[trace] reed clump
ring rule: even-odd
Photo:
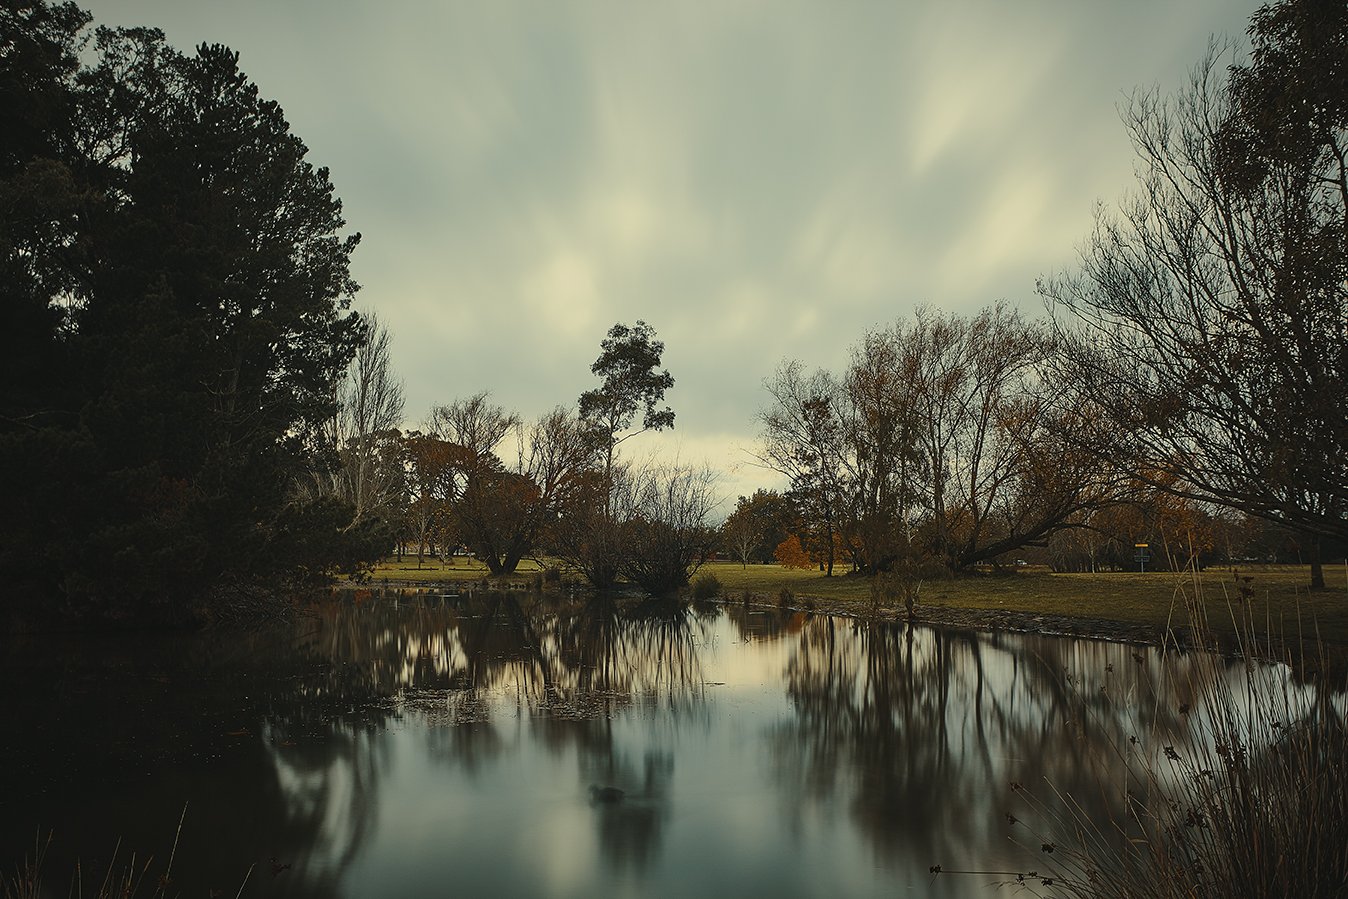
[[[173,866],[187,810],[185,805],[167,861],[162,872],[155,873],[154,857],[139,859],[133,854],[124,860],[120,859],[121,845],[119,841],[99,883],[92,890],[86,891],[81,867],[77,862],[68,892],[71,896],[88,896],[92,899],[134,899],[138,897],[161,899],[180,894],[172,879]],[[39,899],[52,895],[44,881],[46,856],[53,839],[50,833],[44,840],[40,835],[35,841],[33,854],[26,857],[16,870],[0,879],[0,898],[5,899]],[[251,866],[239,888],[238,895],[242,895],[252,872]]]
[[[1071,796],[1020,789],[1030,808],[1025,815],[1009,817],[1015,827],[1029,828],[1020,840],[1040,858],[1038,870],[1026,876],[1059,895],[1098,899],[1193,899],[1197,897],[1348,897],[1348,733],[1344,684],[1327,682],[1330,667],[1322,644],[1299,634],[1272,639],[1267,624],[1253,621],[1244,590],[1228,604],[1241,640],[1234,660],[1210,653],[1188,658],[1184,668],[1190,701],[1178,708],[1182,733],[1169,732],[1153,723],[1164,717],[1137,706],[1135,694],[1110,697],[1117,710],[1129,703],[1135,731],[1100,768],[1113,773],[1099,787],[1114,794],[1122,813],[1111,821],[1092,820]],[[1209,632],[1200,601],[1185,602],[1194,630]],[[1259,654],[1274,645],[1285,647],[1285,657],[1275,661]],[[1192,592],[1199,594],[1204,586],[1195,575]],[[1293,673],[1313,672],[1303,683]]]

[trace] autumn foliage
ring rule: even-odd
[[[799,537],[792,533],[775,548],[774,556],[780,565],[787,568],[806,569],[814,568],[815,564],[805,550]]]

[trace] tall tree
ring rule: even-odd
[[[922,421],[917,417],[914,356],[906,352],[901,330],[867,333],[853,350],[852,360],[843,382],[843,431],[846,450],[842,457],[848,472],[846,543],[853,548],[858,567],[872,572],[889,570],[900,558],[912,554],[912,526],[925,494],[931,462],[922,453]]]
[[[81,33],[90,17],[72,4],[52,6],[44,2],[0,3],[0,150],[0,354],[0,494],[5,495],[6,511],[0,518],[0,567],[11,587],[11,597],[28,595],[47,602],[61,595],[63,552],[54,535],[75,523],[82,497],[77,473],[91,462],[92,447],[75,426],[79,398],[74,394],[68,330],[68,298],[77,285],[84,255],[78,219],[91,201],[78,176],[78,156],[73,150],[74,78],[80,67]]]
[[[1082,251],[1081,272],[1044,280],[1040,287],[1070,340],[1073,375],[1114,425],[1114,438],[1096,448],[1104,455],[1138,458],[1141,469],[1165,476],[1155,486],[1287,524],[1309,535],[1348,535],[1348,165],[1348,74],[1343,63],[1348,40],[1348,9],[1333,0],[1287,0],[1260,8],[1251,21],[1253,52],[1249,62],[1224,67],[1225,48],[1214,48],[1196,69],[1188,89],[1170,98],[1152,90],[1135,95],[1124,116],[1138,159],[1140,190],[1114,215],[1102,212]],[[1313,585],[1324,585],[1318,560],[1313,568]]]
[[[762,465],[791,479],[790,495],[801,518],[802,541],[822,559],[826,574],[831,576],[836,562],[836,547],[844,521],[848,472],[844,463],[845,429],[842,415],[843,395],[836,378],[821,369],[807,375],[799,362],[783,362],[773,377],[764,384],[773,400],[760,414],[761,448],[758,457]]]
[[[367,317],[368,332],[336,390],[337,410],[320,433],[321,448],[334,450],[336,456],[324,459],[321,452],[314,453],[319,463],[300,485],[303,494],[332,494],[352,506],[351,528],[371,518],[391,519],[397,516],[404,493],[405,464],[400,429],[404,405],[402,384],[392,373],[391,336],[373,313]]]
[[[658,431],[673,427],[675,414],[668,406],[659,409],[665,393],[675,382],[668,371],[659,369],[664,348],[663,342],[656,340],[654,328],[639,319],[634,327],[616,323],[601,342],[601,353],[591,368],[592,373],[603,380],[601,386],[583,393],[579,399],[580,418],[591,426],[605,459],[605,476],[611,478],[616,449],[622,442],[648,430]],[[631,430],[639,412],[641,428]]]
[[[356,287],[348,272],[358,235],[342,236],[345,224],[326,169],[314,169],[276,103],[263,99],[227,48],[202,45],[192,57],[179,54],[154,29],[98,30],[84,67],[75,66],[85,17],[73,6],[6,3],[0,24],[21,54],[7,54],[0,87],[21,104],[12,114],[21,127],[4,138],[3,187],[23,216],[7,217],[0,247],[7,315],[13,310],[43,382],[22,375],[0,400],[0,470],[22,516],[6,516],[2,544],[34,551],[3,555],[6,574],[74,613],[169,615],[231,583],[273,581],[288,574],[295,522],[308,522],[328,534],[333,516],[295,514],[289,487],[310,463],[302,434],[313,433],[332,412],[333,387],[364,335],[361,318],[344,312]],[[307,545],[318,568],[322,540]]]
[[[968,318],[920,308],[910,328],[895,327],[889,334],[898,344],[903,370],[912,380],[901,388],[912,395],[919,423],[920,441],[931,483],[926,497],[931,550],[957,570],[1047,539],[1054,531],[1070,526],[1076,514],[1111,501],[1115,468],[1083,452],[1067,452],[1066,435],[1096,430],[1077,410],[1077,399],[1055,380],[1049,367],[1055,356],[1050,334],[1042,323],[1030,322],[999,302]]]

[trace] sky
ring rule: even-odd
[[[839,372],[860,336],[926,306],[967,314],[1000,300],[1039,316],[1036,277],[1071,269],[1100,202],[1111,206],[1134,184],[1132,151],[1117,112],[1135,88],[1178,89],[1215,36],[1243,37],[1255,0],[844,0],[806,3],[789,0],[588,0],[381,0],[84,0],[98,25],[154,25],[185,52],[203,42],[228,44],[264,95],[279,102],[316,165],[327,166],[351,228],[364,236],[353,260],[357,309],[375,312],[392,335],[395,369],[406,385],[406,424],[416,428],[435,406],[488,389],[496,402],[531,419],[597,385],[589,369],[610,326],[644,319],[666,344],[663,364],[676,379],[665,399],[677,414],[673,432],[637,436],[623,445],[631,455],[713,466],[729,512],[736,496],[784,482],[752,462],[767,379],[785,358]]]

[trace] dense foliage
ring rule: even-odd
[[[168,46],[156,29],[87,31],[89,17],[73,5],[20,0],[0,7],[0,93],[6,121],[0,131],[0,340],[0,475],[8,512],[0,522],[0,570],[19,593],[49,611],[82,616],[181,618],[211,597],[325,571],[368,552],[344,507],[328,498],[301,507],[292,500],[292,484],[313,461],[319,425],[333,413],[335,385],[366,333],[360,317],[343,312],[356,288],[348,269],[359,235],[343,236],[344,221],[326,169],[314,168],[276,103],[265,99],[239,69],[237,53],[209,44],[187,56]]]

